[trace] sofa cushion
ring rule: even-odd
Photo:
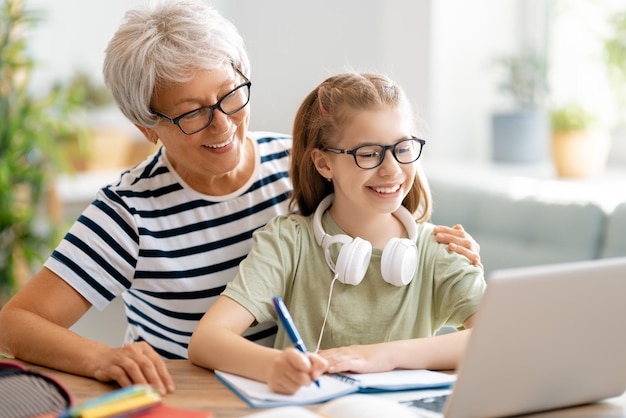
[[[605,258],[614,257],[621,257],[626,256],[626,201],[616,206],[609,216],[606,226],[604,243],[601,252],[600,256]]]
[[[433,198],[433,211],[432,222],[449,226],[459,223],[470,233],[481,246],[481,258],[487,275],[492,271],[497,269],[591,259],[598,257],[606,215],[601,206],[593,203],[569,202],[556,200],[552,201],[527,196],[518,198],[502,190],[491,190],[483,187],[453,184],[445,181],[430,181]]]

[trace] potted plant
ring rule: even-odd
[[[65,140],[86,134],[78,118],[82,104],[82,96],[76,90],[57,85],[44,92],[30,88],[30,76],[35,64],[28,54],[26,30],[41,19],[34,12],[25,10],[22,0],[5,0],[0,6],[0,306],[30,274],[30,266],[41,259],[56,238],[54,223],[49,218],[49,211],[43,209],[50,186],[50,181],[65,162],[59,145]]]
[[[626,9],[621,12],[611,15],[609,19],[609,31],[608,35],[603,42],[604,55],[608,79],[615,102],[615,106],[618,116],[612,134],[613,139],[611,157],[622,162],[626,162]]]
[[[80,94],[83,100],[83,109],[85,110],[89,126],[89,134],[87,138],[77,138],[64,144],[63,150],[69,162],[69,170],[75,173],[114,170],[132,166],[140,162],[155,150],[156,146],[140,135],[138,130],[120,113],[108,88],[102,83],[94,80],[85,71],[77,70],[70,79],[67,88]]]
[[[560,107],[554,108],[550,113],[552,132],[552,154],[558,177],[583,178],[592,177],[601,173],[605,168],[610,146],[610,136],[607,130],[602,128],[596,115],[576,102],[570,102]]]
[[[123,147],[119,147],[118,135],[110,135],[109,131],[103,135],[107,141],[107,146],[109,150],[113,150],[116,152],[104,150],[100,147],[95,148],[94,143],[98,133],[91,122],[90,130],[88,138],[78,137],[64,144],[63,151],[69,164],[69,170],[75,173],[91,170],[100,157],[106,162],[112,159],[116,161],[126,156]],[[102,84],[96,83],[85,71],[77,70],[70,79],[67,87],[80,93],[83,99],[83,107],[90,119],[96,114],[106,109],[111,108],[116,111],[113,98],[109,90]],[[100,153],[105,155],[98,155]]]
[[[526,48],[518,55],[504,55],[497,58],[496,63],[502,71],[502,79],[498,88],[513,100],[514,107],[513,111],[497,112],[492,115],[492,157],[494,161],[505,162],[537,162],[543,160],[547,154],[549,133],[549,120],[545,106],[545,100],[549,91],[547,76],[547,63],[545,57],[532,49]]]

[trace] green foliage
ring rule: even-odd
[[[109,90],[106,86],[94,83],[87,73],[78,70],[74,75],[69,82],[68,87],[69,90],[74,92],[82,97],[82,101],[85,108],[90,109],[94,109],[107,106],[114,103],[113,97]]]
[[[618,102],[618,107],[622,113],[626,111],[626,10],[625,10],[610,17],[609,21],[610,33],[608,37],[604,40],[604,51],[608,74],[613,90]]]
[[[59,84],[52,87],[49,91],[35,95],[29,89],[32,71],[36,64],[28,54],[26,31],[41,21],[41,15],[25,9],[23,0],[4,0],[0,10],[0,296],[10,294],[16,289],[16,271],[39,260],[57,238],[52,223],[41,209],[49,186],[56,172],[66,164],[60,145],[66,140],[86,137],[87,131],[80,119],[84,93],[79,89],[68,89]]]
[[[547,73],[547,63],[544,56],[536,52],[526,48],[523,52],[518,55],[502,55],[496,59],[496,63],[502,70],[503,74],[503,78],[499,86],[500,90],[511,95],[519,109],[535,109],[542,106],[549,92],[549,87]]]
[[[566,105],[555,109],[550,112],[551,124],[553,132],[564,133],[583,131],[587,130],[592,127],[596,126],[598,122],[596,115],[586,109],[581,105],[577,103],[570,103]]]

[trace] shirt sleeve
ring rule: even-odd
[[[111,198],[101,189],[95,200],[87,207],[62,240],[44,265],[61,277],[98,309],[102,309],[115,297],[131,286],[137,260],[139,239],[135,220],[130,212],[122,203]]]
[[[443,326],[461,327],[464,322],[477,311],[486,286],[482,269],[473,265],[463,256],[448,250],[446,246],[440,244],[435,257],[434,263],[435,287],[436,310],[434,314],[435,324]]]
[[[270,221],[267,225],[259,229],[253,234],[254,244],[252,249],[246,258],[240,263],[237,275],[233,281],[229,283],[222,294],[236,301],[249,311],[255,318],[257,323],[269,321],[277,322],[272,301],[273,296],[284,297],[293,281],[301,247],[302,231],[294,216],[278,216]]]

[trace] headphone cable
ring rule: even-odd
[[[319,337],[317,346],[315,352],[316,353],[319,351],[323,334],[329,311],[332,295],[334,284],[338,277],[339,276],[336,272],[331,282],[330,290],[328,300],[327,307],[324,319]]]

